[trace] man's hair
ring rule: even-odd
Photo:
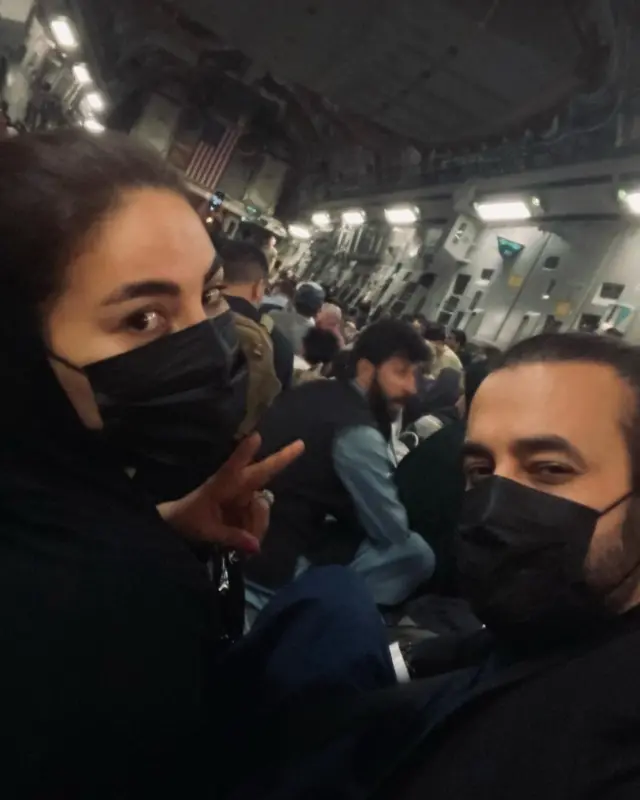
[[[455,329],[451,331],[451,335],[457,342],[461,347],[465,347],[467,344],[467,335],[463,330],[459,329]]]
[[[428,363],[432,357],[430,349],[418,331],[409,324],[398,319],[383,319],[369,326],[362,332],[354,346],[352,356],[354,365],[364,358],[377,367],[395,357],[405,358],[413,364]]]
[[[325,299],[324,291],[320,285],[313,282],[305,282],[298,285],[294,299],[294,306],[296,311],[303,316],[310,318],[316,317],[321,308]]]
[[[266,257],[262,250],[249,242],[217,238],[213,240],[224,268],[224,279],[227,284],[234,284],[253,283],[267,278],[269,270]]]
[[[281,294],[293,301],[296,291],[296,284],[294,280],[287,278],[281,278],[274,283],[273,287],[272,294]]]
[[[640,489],[640,348],[616,338],[576,332],[577,333],[554,333],[542,334],[518,343],[508,350],[495,362],[494,371],[531,363],[553,363],[574,362],[598,364],[612,368],[623,381],[627,384],[634,394],[634,406],[630,420],[622,420],[632,463],[633,483],[634,491]]]
[[[445,342],[446,338],[446,330],[444,325],[428,322],[424,328],[424,337],[427,341],[434,342]]]
[[[308,331],[303,340],[303,351],[306,361],[313,366],[320,364],[324,365],[332,362],[340,350],[340,346],[337,336],[331,331],[313,327]]]

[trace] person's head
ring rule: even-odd
[[[316,317],[322,306],[325,299],[324,291],[317,283],[309,282],[298,284],[295,294],[294,301],[294,306],[296,311],[303,316],[311,319]]]
[[[319,312],[316,318],[316,323],[318,327],[331,331],[335,330],[340,328],[342,321],[342,311],[337,305],[330,303],[324,303]]]
[[[85,427],[102,429],[106,407],[98,401],[105,396],[105,379],[114,393],[108,400],[121,407],[135,382],[140,392],[145,391],[144,368],[156,375],[152,362],[167,370],[170,365],[159,350],[179,335],[185,355],[179,366],[185,370],[191,357],[210,352],[212,370],[217,357],[227,359],[214,348],[219,336],[218,316],[228,309],[218,287],[222,276],[210,239],[198,216],[185,197],[179,177],[162,159],[125,136],[109,135],[98,137],[78,131],[61,131],[0,142],[0,238],[3,242],[3,256],[0,265],[0,292],[5,304],[4,319],[17,314],[49,355],[51,367]],[[185,340],[194,336],[198,341],[187,350]],[[95,388],[99,372],[102,389]]]
[[[461,353],[467,347],[467,337],[465,332],[460,329],[453,329],[446,338],[446,344],[457,354]]]
[[[353,348],[352,355],[356,380],[359,385],[365,392],[382,396],[394,416],[417,391],[416,380],[416,366],[430,359],[429,349],[420,335],[410,324],[394,319],[386,319],[372,324],[361,333]]]
[[[225,293],[232,296],[242,297],[257,307],[261,304],[264,298],[268,281],[268,264],[264,251],[249,242],[226,240],[217,240],[217,250],[224,269],[225,287]]]
[[[410,317],[409,321],[414,328],[422,335],[424,335],[424,331],[426,326],[426,322],[423,317],[419,315],[420,316],[416,316]]]
[[[344,325],[344,337],[346,344],[350,344],[355,341],[358,335],[358,330],[357,326],[355,322],[351,320],[347,320]]]
[[[589,600],[598,611],[620,613],[640,602],[640,350],[616,339],[577,333],[541,335],[517,344],[505,354],[479,388],[471,406],[465,454],[465,471],[477,525],[485,530],[474,545],[477,558],[484,552],[485,566],[479,573],[478,561],[467,561],[477,590],[485,591],[491,583],[492,609],[486,596],[478,601],[498,619],[546,615],[576,628]],[[512,550],[517,557],[498,568],[484,549],[496,536],[501,542],[500,551],[505,559]],[[533,585],[520,586],[529,574]],[[497,586],[503,595],[496,599]]]
[[[296,282],[288,278],[282,278],[274,283],[270,295],[280,295],[286,297],[289,301],[293,303],[296,292]]]
[[[330,330],[323,329],[318,327],[311,327],[303,339],[303,357],[311,366],[324,365],[331,363],[335,358],[340,350],[339,341],[335,334]]]
[[[265,248],[270,249],[274,249],[276,246],[277,240],[275,236],[271,235],[270,235],[266,237],[265,242]]]
[[[441,355],[446,345],[446,340],[447,336],[445,327],[443,325],[436,323],[427,323],[424,330],[424,337],[433,347],[437,355]]]

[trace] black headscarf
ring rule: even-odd
[[[38,334],[18,302],[5,291],[0,312],[0,367],[4,387],[0,428],[0,628],[3,779],[20,796],[119,798],[148,796],[149,787],[180,789],[199,778],[197,766],[210,756],[211,738],[208,729],[214,716],[212,665],[219,646],[218,602],[205,569],[144,498],[139,497],[96,433],[85,430],[51,369]]]

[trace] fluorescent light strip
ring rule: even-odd
[[[482,220],[487,222],[498,221],[513,221],[530,219],[532,215],[531,211],[527,204],[523,201],[508,201],[496,202],[486,201],[475,204],[476,211]]]
[[[350,226],[359,226],[363,224],[366,219],[366,214],[361,210],[355,209],[353,210],[349,210],[342,213],[342,220],[343,224]]]
[[[398,206],[385,209],[384,213],[387,221],[390,225],[404,225],[413,224],[418,220],[418,210],[410,206]]]
[[[311,219],[314,226],[321,228],[325,228],[331,226],[331,218],[328,212],[319,211],[312,214]]]
[[[311,233],[308,227],[298,224],[291,224],[288,228],[289,234],[294,238],[302,240],[307,240],[311,238]]]
[[[71,50],[78,48],[78,39],[70,20],[66,17],[55,17],[50,24],[53,35],[58,45],[62,48]]]
[[[81,85],[85,86],[91,84],[93,81],[87,65],[82,63],[74,65],[72,70],[75,78],[77,82]]]

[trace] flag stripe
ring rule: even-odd
[[[231,126],[226,129],[219,143],[215,146],[210,145],[203,141],[199,142],[194,152],[185,174],[188,178],[211,192],[215,191],[216,187],[230,160],[241,133],[241,126]]]

